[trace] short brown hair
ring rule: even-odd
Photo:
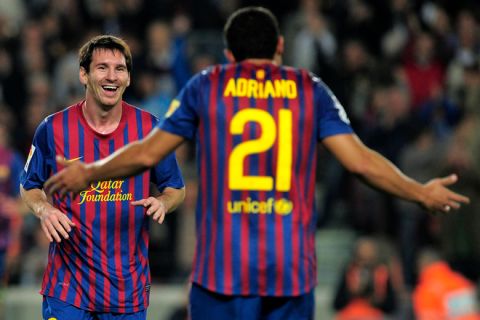
[[[132,57],[130,49],[127,43],[122,39],[118,37],[111,35],[99,35],[91,39],[80,48],[79,53],[79,66],[84,68],[88,73],[90,64],[91,64],[93,51],[96,49],[118,50],[124,55],[126,62],[126,66],[129,73],[131,72],[132,68]]]

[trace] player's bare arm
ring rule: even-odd
[[[21,197],[25,203],[30,209],[40,220],[42,230],[50,242],[55,241],[59,243],[64,239],[69,239],[69,233],[75,225],[65,214],[50,204],[44,191],[40,189],[25,190],[21,185],[20,187]]]
[[[364,145],[355,134],[346,134],[344,135],[338,135],[326,138],[323,143],[349,171],[360,176],[366,182],[372,186],[406,200],[417,202],[429,211],[435,211],[448,212],[452,209],[459,209],[462,203],[469,203],[469,198],[452,191],[447,187],[457,182],[458,177],[454,174],[441,178],[435,178],[423,184],[420,183],[402,173],[394,164],[378,153]]]
[[[153,166],[161,160],[183,142],[184,138],[155,128],[148,136],[143,139],[129,144],[113,153],[113,154],[101,160],[88,164],[78,161],[69,163],[61,158],[57,158],[57,162],[65,168],[53,176],[49,178],[45,184],[45,189],[48,194],[58,193],[60,197],[64,197],[67,193],[71,192],[75,194],[87,188],[90,183],[102,180],[126,178],[137,174]]]
[[[185,188],[178,189],[166,187],[163,192],[159,192],[153,185],[152,190],[154,190],[151,196],[145,199],[136,200],[131,202],[132,205],[141,206],[145,207],[146,211],[145,213],[149,216],[152,216],[152,219],[160,224],[162,224],[165,218],[166,214],[171,212],[175,210],[183,201],[185,197]]]

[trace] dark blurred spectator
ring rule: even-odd
[[[336,36],[342,43],[347,39],[358,39],[368,47],[371,53],[375,56],[381,56],[381,40],[390,23],[389,6],[387,1],[365,0],[348,0],[346,1],[334,1],[334,17],[336,24]]]
[[[408,92],[402,85],[395,83],[374,87],[370,104],[363,120],[363,125],[358,132],[365,144],[377,151],[394,163],[398,165],[400,156],[405,147],[412,141],[416,130],[410,114],[410,100]],[[397,225],[399,216],[392,197],[363,185],[356,180],[352,180],[351,205],[350,211],[352,224],[356,230],[369,234],[381,234],[392,238],[396,238],[398,230]]]
[[[432,90],[431,97],[421,104],[417,111],[416,117],[417,116],[421,125],[428,126],[433,129],[437,138],[443,140],[449,137],[454,128],[458,123],[462,115],[462,111],[446,94],[445,90],[441,87],[437,87]]]
[[[9,281],[9,269],[16,268],[22,263],[18,260],[20,252],[20,235],[22,220],[23,207],[19,197],[19,180],[22,169],[23,171],[24,160],[21,155],[12,148],[9,141],[10,137],[9,126],[13,121],[13,117],[10,116],[8,111],[3,105],[0,108],[0,287]]]
[[[480,60],[480,46],[479,25],[472,13],[467,11],[461,11],[457,18],[456,31],[454,40],[454,55],[448,66],[447,75],[447,92],[453,101],[460,106],[464,106],[464,101],[470,93],[472,87],[470,81],[475,72],[478,72],[478,67]],[[474,86],[473,91],[478,92],[478,88]]]
[[[414,36],[411,53],[406,52],[406,56],[402,71],[404,79],[411,93],[412,110],[416,110],[420,105],[424,103],[434,95],[435,91],[442,87],[444,83],[444,76],[445,71],[443,66],[436,55],[436,50],[435,41],[431,34],[427,32],[422,32]]]
[[[185,42],[186,33],[189,27],[188,20],[181,23],[179,27],[182,33],[176,33],[166,21],[162,21],[156,20],[149,24],[147,32],[146,43],[143,54],[139,57],[137,67],[141,69],[147,69],[154,73],[158,83],[166,94],[175,95],[183,86],[188,80],[191,75],[189,64],[187,60],[187,55]],[[177,17],[183,19],[187,17]]]
[[[377,319],[383,319],[384,316],[393,312],[395,308],[396,300],[395,293],[393,288],[390,269],[386,262],[382,260],[382,255],[376,241],[372,238],[360,238],[356,241],[351,261],[348,264],[339,282],[339,285],[336,291],[334,303],[334,309],[338,311],[336,319],[341,320],[368,319],[372,320]]]
[[[417,320],[480,320],[480,314],[477,307],[475,285],[461,274],[452,270],[446,261],[442,259],[438,253],[432,249],[425,249],[420,253],[418,263],[419,277],[419,281],[413,294],[413,300],[414,312]]]
[[[333,90],[349,115],[353,127],[358,131],[362,125],[361,121],[366,111],[371,91],[373,87],[373,83],[378,76],[378,72],[376,63],[366,47],[361,41],[354,39],[348,39],[343,43],[339,60],[342,62],[336,66],[335,73],[335,82],[331,85]]]
[[[393,61],[398,61],[412,34],[416,34],[419,25],[418,18],[413,10],[411,1],[407,0],[390,0],[390,8],[389,17],[390,25],[381,40],[381,44],[383,56],[386,60]]]
[[[450,62],[454,54],[456,44],[454,29],[452,25],[452,20],[445,8],[438,4],[428,1],[423,4],[421,11],[421,16],[422,20],[428,27],[435,40],[437,55],[443,64],[446,65]]]
[[[337,51],[338,44],[330,24],[326,17],[320,12],[320,1],[316,0],[301,0],[298,9],[287,17],[285,25],[285,33],[286,43],[293,44],[285,48],[285,64],[303,68],[310,70],[322,78],[326,83],[330,83]]]
[[[438,243],[440,230],[439,226],[441,217],[422,214],[422,208],[403,201],[396,201],[396,205],[398,212],[398,219],[396,224],[397,234],[398,235],[397,242],[402,263],[402,267],[405,284],[408,289],[412,289],[416,281],[416,257],[418,252],[418,248],[433,243]],[[423,126],[413,142],[406,146],[399,159],[399,166],[405,173],[419,181],[427,181],[430,176],[440,175],[443,171],[446,145],[445,140],[440,140],[432,127]]]
[[[466,112],[462,120],[456,128],[451,138],[446,145],[447,149],[446,160],[442,162],[446,170],[454,170],[462,177],[461,182],[457,186],[457,190],[463,192],[476,199],[480,199],[480,165],[478,160],[480,156],[480,135],[478,129],[480,125],[480,93],[480,76],[476,71],[475,79],[469,79],[471,86],[476,86],[477,90],[472,88],[472,95],[467,107]],[[480,280],[480,275],[478,271],[480,267],[480,235],[478,231],[480,227],[480,203],[476,200],[470,205],[461,209],[458,215],[448,215],[442,219],[441,230],[441,238],[442,252],[454,266],[475,281]]]

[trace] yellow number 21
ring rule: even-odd
[[[278,131],[273,116],[264,110],[252,109],[243,109],[236,114],[232,119],[230,126],[230,133],[234,135],[243,134],[245,124],[248,122],[257,122],[261,127],[261,136],[258,138],[244,141],[235,147],[229,157],[229,188],[232,190],[251,190],[268,191],[273,190],[273,177],[269,176],[252,176],[244,175],[244,160],[247,156],[264,152],[268,150],[273,146],[278,134],[278,148],[275,189],[282,192],[290,190],[291,186],[292,146],[292,110],[284,109],[279,110],[278,125]]]

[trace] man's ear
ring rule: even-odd
[[[224,49],[224,54],[226,58],[229,63],[233,63],[236,62],[235,58],[232,52],[228,49]]]
[[[79,79],[82,84],[86,86],[88,81],[88,77],[87,72],[84,67],[80,67],[79,72]]]
[[[284,38],[283,36],[279,36],[277,42],[276,50],[276,54],[281,55],[283,55],[284,51]]]
[[[282,58],[284,51],[284,38],[283,36],[279,36],[277,42],[277,44],[275,52],[273,59],[277,65],[281,65],[283,60]]]

